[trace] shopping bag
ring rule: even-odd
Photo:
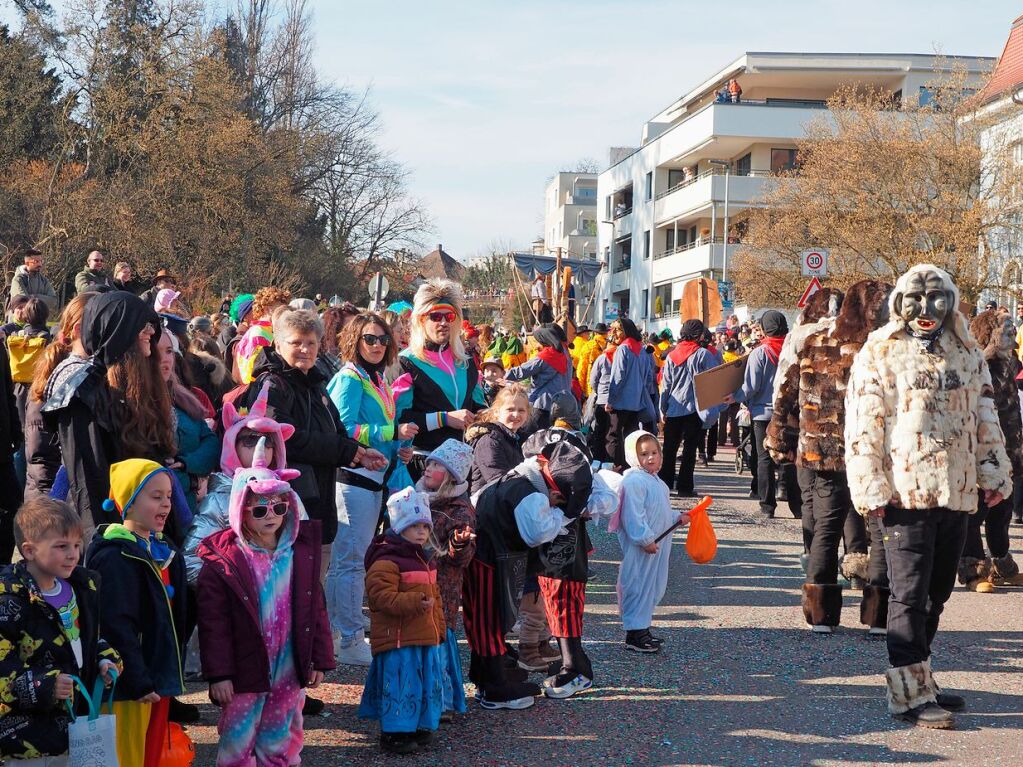
[[[91,696],[79,678],[73,677],[74,684],[82,693],[87,703],[89,711],[88,716],[76,718],[70,700],[66,703],[73,720],[68,728],[69,746],[68,767],[119,767],[116,743],[116,719],[112,712],[113,695],[116,684],[116,672],[112,670],[114,681],[109,693],[107,714],[101,713],[105,692],[103,679],[98,677]]]
[[[686,541],[686,550],[692,560],[699,564],[704,564],[713,560],[717,549],[717,539],[707,512],[709,505],[709,496],[696,506],[690,512],[690,521]]]

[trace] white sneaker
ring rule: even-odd
[[[883,638],[887,637],[887,629],[884,627],[874,627],[869,629],[868,636],[872,638]]]
[[[564,699],[591,688],[593,683],[590,679],[579,673],[577,676],[562,685],[558,686],[557,681],[557,677],[550,677],[546,680],[543,690],[546,697],[558,699]]]
[[[340,664],[359,666],[371,666],[373,658],[371,648],[367,641],[359,634],[355,640],[346,645],[342,643],[340,637],[335,638],[335,655],[336,661]]]
[[[812,625],[811,628],[812,633],[825,635],[829,635],[833,633],[833,627],[826,625]]]

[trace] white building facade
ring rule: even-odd
[[[558,172],[545,189],[544,240],[547,251],[552,252],[561,246],[564,258],[595,259],[598,251],[597,235],[597,173]]]
[[[939,61],[932,55],[898,54],[748,53],[743,55],[680,98],[643,126],[641,146],[600,174],[597,183],[598,211],[598,256],[608,264],[598,285],[598,314],[610,320],[621,311],[651,331],[677,327],[679,300],[686,282],[703,276],[717,280],[725,290],[726,312],[729,306],[729,264],[741,242],[742,230],[735,226],[735,214],[757,203],[778,174],[797,168],[797,142],[804,137],[808,123],[826,114],[827,100],[846,84],[891,92],[894,104],[928,99]],[[948,58],[943,66],[964,65],[970,79],[980,80],[995,62],[992,58]],[[728,92],[733,80],[742,93]]]

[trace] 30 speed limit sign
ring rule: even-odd
[[[827,274],[828,259],[829,251],[825,249],[811,249],[801,252],[802,275],[808,277],[825,277]]]

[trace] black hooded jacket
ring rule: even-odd
[[[120,360],[137,341],[139,334],[148,322],[156,328],[155,341],[161,332],[159,319],[155,312],[132,294],[120,290],[97,295],[86,307],[82,321],[82,342],[90,358],[84,362],[78,361],[75,370],[69,374],[61,365],[54,370],[47,385],[47,400],[43,406],[43,418],[47,429],[58,435],[63,464],[66,469],[69,488],[67,499],[79,513],[87,530],[105,522],[120,522],[119,518],[103,510],[102,505],[109,495],[109,468],[112,463],[135,456],[122,455],[118,434],[116,408],[106,377],[107,368]]]
[[[302,472],[302,476],[291,483],[303,503],[310,518],[321,522],[324,545],[333,542],[337,529],[337,513],[334,487],[338,468],[349,468],[360,445],[348,436],[337,409],[325,391],[327,380],[318,366],[305,373],[288,365],[271,347],[265,347],[254,369],[255,378],[244,396],[244,404],[250,406],[255,402],[265,381],[269,381],[267,416],[295,426],[295,433],[287,442],[288,467]]]

